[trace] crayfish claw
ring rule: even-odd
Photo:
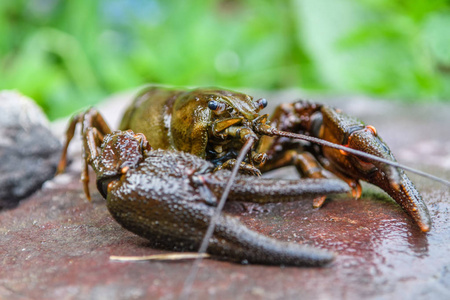
[[[147,158],[135,168],[130,168],[120,181],[109,190],[106,198],[107,206],[113,217],[125,228],[149,240],[157,246],[169,249],[186,250],[192,251],[200,245],[209,223],[213,216],[216,203],[216,195],[222,192],[230,171],[226,170],[211,174],[212,165],[206,161],[185,152],[155,150],[150,152]],[[322,266],[333,260],[334,254],[324,250],[288,242],[283,242],[263,235],[250,229],[233,216],[223,212],[219,217],[207,250],[210,254],[221,257],[225,256],[234,261],[277,265],[314,266]],[[272,179],[263,179],[243,175],[239,175],[229,196],[236,201],[238,197],[248,197],[253,190],[252,199],[269,200],[273,197],[277,200],[284,196],[286,201],[298,200],[298,191],[303,185],[297,181],[283,181]],[[327,192],[338,192],[347,190],[347,185],[336,179],[323,188],[323,180],[309,179],[304,182],[306,195],[319,195]],[[191,170],[205,170],[192,173]]]
[[[323,154],[329,163],[326,168],[349,184],[353,197],[358,198],[361,196],[361,187],[358,181],[363,180],[379,187],[389,194],[418,225],[423,232],[429,231],[431,227],[431,220],[428,210],[419,193],[404,172],[404,171],[385,162],[386,161],[396,162],[395,158],[388,147],[381,138],[372,126],[365,126],[365,124],[355,118],[342,114],[331,108],[322,107],[321,111],[323,118],[322,130],[319,137],[331,141],[339,143],[353,149],[360,150],[384,160],[385,161],[361,157],[347,153],[343,153],[338,150],[327,147],[322,148]]]
[[[403,171],[400,171],[401,181],[398,189],[395,189],[392,184],[384,187],[380,186],[400,205],[407,214],[409,214],[423,232],[427,232],[431,229],[432,223],[430,215],[426,205],[423,200],[421,196],[413,184]]]
[[[249,229],[236,218],[225,214],[218,221],[216,230],[209,246],[208,250],[211,254],[224,255],[236,260],[243,262],[258,263],[277,265],[281,264],[285,265],[302,266],[322,266],[332,261],[335,255],[331,252],[320,249],[298,244],[280,241],[260,234]]]
[[[267,135],[261,138],[258,150],[262,152],[267,152],[270,159],[261,169],[267,171],[293,164],[302,176],[312,178],[322,178],[327,177],[322,174],[322,167],[344,181],[350,187],[353,197],[357,199],[362,196],[361,180],[375,185],[387,192],[419,226],[423,232],[431,229],[431,221],[427,208],[420,195],[404,173],[401,166],[397,163],[391,151],[378,134],[377,130],[372,126],[367,126],[355,117],[346,115],[340,111],[324,105],[312,103],[305,101],[299,101],[293,104],[283,104],[278,107],[270,121],[273,128],[271,134],[256,128],[255,132]],[[313,203],[314,207],[320,207],[323,203],[321,198],[317,198]],[[309,143],[301,143],[297,141],[289,142],[284,138],[303,139]]]

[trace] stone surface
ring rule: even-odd
[[[449,188],[417,176],[411,175],[427,204],[434,222],[431,232],[423,234],[398,206],[377,189],[366,185],[362,199],[355,200],[345,195],[329,198],[320,210],[311,209],[311,199],[288,204],[254,205],[228,205],[227,210],[236,215],[248,226],[262,233],[283,240],[312,245],[336,252],[336,260],[325,268],[303,268],[237,264],[224,261],[203,260],[190,299],[450,299],[450,213]],[[143,255],[163,253],[150,247],[147,241],[122,229],[110,216],[92,180],[93,201],[89,203],[85,199],[79,179],[79,163],[75,160],[68,173],[58,176],[45,184],[44,188],[15,209],[0,212],[0,299],[177,299],[192,265],[192,261],[164,262],[119,262],[109,260],[110,255]],[[332,103],[375,125],[400,161],[450,180],[449,166],[444,163],[450,156],[448,147],[450,122],[450,107],[440,104],[426,106],[391,103],[357,98],[347,102],[338,100]],[[268,175],[279,177],[296,177],[293,168],[287,168]],[[296,93],[290,93],[281,99],[295,99]],[[427,147],[431,144],[440,148]]]
[[[48,123],[46,117],[42,112],[31,100],[16,92],[12,91],[2,91],[0,94],[0,209],[14,207],[20,199],[30,195],[40,187],[42,183],[53,176],[61,147],[59,141],[48,128]]]

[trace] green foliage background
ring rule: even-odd
[[[144,0],[15,0],[0,2],[0,89],[17,89],[36,100],[44,109],[51,119],[68,114],[79,108],[97,102],[111,93],[149,83],[159,83],[171,85],[206,86],[212,85],[232,88],[247,87],[266,89],[276,89],[296,86],[309,90],[332,93],[364,93],[409,100],[450,100],[450,0],[272,0],[212,0],[208,1]]]

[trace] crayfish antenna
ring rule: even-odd
[[[359,198],[362,190],[358,182],[355,177],[373,184],[379,187],[389,194],[403,209],[406,213],[410,215],[423,232],[427,232],[431,229],[432,223],[427,207],[419,193],[404,172],[403,169],[420,175],[450,186],[450,182],[432,175],[398,163],[388,150],[376,151],[375,147],[362,147],[362,149],[368,149],[369,153],[354,149],[365,142],[363,134],[358,140],[354,135],[351,143],[347,146],[337,144],[317,138],[300,134],[281,131],[274,129],[273,132],[274,135],[304,140],[324,146],[328,148],[339,149],[342,155],[352,154],[366,159],[376,167],[377,171],[370,173],[369,177],[362,173],[358,173],[358,169],[350,170],[355,173],[349,179],[345,173],[339,171],[334,173],[339,177],[348,183],[352,189],[352,193],[355,198]]]
[[[213,234],[214,230],[222,211],[232,186],[240,167],[241,163],[255,142],[255,138],[250,137],[245,143],[236,159],[235,164],[232,170],[231,174],[229,178],[226,186],[218,203],[202,241],[200,247],[198,251],[199,254],[205,253],[208,247],[209,241]],[[202,257],[198,257],[194,262],[191,268],[191,270],[184,283],[182,291],[179,299],[188,299],[194,281],[198,272],[199,266],[202,260]]]
[[[302,134],[295,133],[282,131],[275,129],[273,129],[271,133],[272,135],[297,139],[308,141],[316,144],[340,150],[365,158],[382,163],[414,173],[423,177],[428,178],[432,180],[440,183],[450,187],[450,181],[443,179],[433,175],[405,165],[398,163],[398,162],[379,157],[368,153],[345,146],[337,144],[318,138]],[[395,184],[400,177],[396,181],[396,177],[394,174],[391,178]]]

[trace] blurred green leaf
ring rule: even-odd
[[[214,85],[232,88],[247,87],[266,89],[276,89],[296,86],[333,93],[364,93],[415,100],[428,99],[450,99],[450,8],[448,0],[418,0],[414,1],[394,0],[293,0],[289,1],[247,0],[178,1],[172,0],[80,0],[74,1],[52,0],[0,1],[0,88],[17,89],[35,99],[45,110],[51,119],[66,115],[84,106],[91,105],[112,93],[147,83],[193,86]]]

